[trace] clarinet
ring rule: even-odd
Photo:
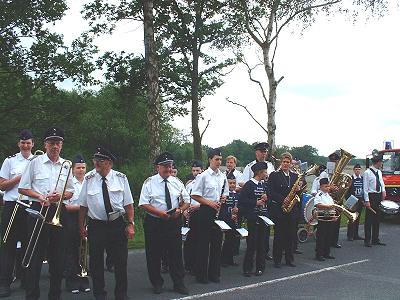
[[[219,215],[221,208],[221,207],[223,203],[222,203],[219,207],[216,214],[215,219],[216,221],[219,217]],[[226,182],[226,180],[225,178],[223,184],[221,193],[220,197],[221,196],[225,193],[224,192]],[[220,202],[220,201],[221,200],[217,201]]]

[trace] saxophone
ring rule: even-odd
[[[342,149],[339,150],[341,151],[340,160],[336,164],[332,177],[330,181],[330,185],[338,186],[338,191],[329,193],[333,199],[335,203],[339,205],[343,203],[345,196],[352,183],[352,177],[348,174],[342,172],[345,167],[348,163],[354,156],[348,152]]]
[[[286,198],[290,200],[286,203],[284,202],[281,207],[283,212],[286,213],[290,213],[296,203],[300,202],[300,198],[297,191],[299,184],[303,181],[306,176],[315,175],[319,169],[319,165],[312,165],[306,172],[302,173],[297,173],[298,177],[289,193]]]

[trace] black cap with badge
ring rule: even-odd
[[[94,154],[93,158],[96,159],[101,159],[113,161],[116,161],[117,159],[112,153],[112,152],[105,148],[101,146],[99,146],[96,148],[96,152]]]
[[[253,173],[256,173],[258,171],[263,170],[268,168],[268,164],[265,162],[256,162],[252,167],[251,165],[251,171],[252,169]]]
[[[203,168],[203,165],[202,161],[198,160],[194,160],[192,163],[192,167],[198,167]]]
[[[174,160],[173,155],[171,153],[167,152],[163,152],[156,158],[154,164],[157,165],[162,165],[173,164]]]
[[[21,131],[19,135],[19,139],[21,140],[25,140],[32,139],[33,137],[33,136],[32,132],[28,129],[25,129],[21,130]]]
[[[77,154],[74,158],[73,160],[73,164],[80,163],[86,163],[84,158],[81,154]]]
[[[266,142],[263,142],[256,144],[254,147],[255,150],[267,151],[269,147],[269,144]]]
[[[216,149],[209,149],[207,155],[208,153],[208,158],[211,159],[215,156],[222,156],[221,151],[219,148],[214,148]]]
[[[64,139],[64,132],[61,128],[55,127],[49,127],[46,132],[44,137],[44,141],[50,140],[56,140],[63,141]]]

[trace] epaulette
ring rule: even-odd
[[[86,176],[85,177],[86,180],[88,180],[94,177],[96,173],[92,173]]]
[[[318,196],[322,196],[323,192],[319,192],[321,193],[318,193]]]
[[[149,177],[144,181],[143,185],[152,180],[150,179],[153,177]]]
[[[127,177],[126,176],[125,174],[118,172],[114,173],[116,174],[116,176],[123,178]]]
[[[8,156],[8,158],[11,158],[16,156],[18,154],[16,154]]]

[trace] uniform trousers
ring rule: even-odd
[[[203,281],[212,280],[217,280],[220,276],[221,253],[222,235],[221,229],[214,223],[216,214],[216,210],[206,205],[201,205],[199,211],[199,222],[202,226],[199,226],[198,237],[197,252],[196,256],[197,260],[196,275],[197,280]]]
[[[147,266],[149,279],[153,286],[162,286],[164,282],[160,272],[161,262],[163,251],[167,251],[170,275],[173,281],[175,286],[183,285],[184,271],[182,255],[182,243],[181,230],[182,222],[181,218],[165,220],[146,214],[144,222],[145,244]]]
[[[127,245],[128,241],[125,233],[126,225],[122,217],[121,217],[111,222],[96,220],[89,218],[88,225],[89,258],[89,266],[91,274],[93,286],[93,293],[96,298],[102,298],[108,293],[105,291],[104,268],[104,252],[107,247],[114,261],[115,270],[114,274],[115,278],[115,287],[114,292],[116,300],[124,299],[127,294],[127,260],[128,252]]]
[[[61,289],[61,284],[63,276],[65,257],[65,232],[64,228],[44,223],[38,241],[29,266],[26,270],[26,280],[25,284],[26,300],[40,299],[40,293],[39,282],[43,261],[46,254],[49,265],[50,285],[48,295],[48,300],[60,299]],[[42,221],[29,216],[28,219],[28,236],[31,238],[35,224],[38,223],[35,231],[36,235]],[[50,207],[43,207],[43,211],[48,210],[46,220],[50,222],[56,212],[56,207],[53,203]],[[42,208],[41,203],[34,202],[30,207],[38,211]],[[64,206],[61,210],[60,220],[61,224],[65,223],[65,210]]]
[[[13,273],[14,267],[19,270],[22,269],[17,258],[17,242],[21,241],[21,249],[18,250],[24,253],[25,249],[27,234],[27,214],[24,209],[20,206],[17,211],[10,231],[9,232],[6,245],[3,242],[3,238],[6,231],[12,215],[16,202],[12,201],[5,201],[2,213],[1,220],[0,265],[0,286],[8,286],[11,284],[13,277]],[[24,271],[22,271],[21,277],[23,277]]]
[[[247,220],[248,231],[248,235],[246,239],[247,247],[244,259],[243,266],[243,272],[250,272],[253,270],[254,260],[254,256],[255,254],[256,270],[259,271],[265,271],[265,238],[267,227],[263,221],[253,220]]]
[[[379,242],[379,231],[381,216],[381,212],[379,206],[382,200],[382,194],[380,193],[369,193],[369,200],[371,208],[375,210],[376,214],[373,213],[370,209],[366,209],[366,213],[364,226],[365,236],[365,243],[371,243],[371,237],[372,239],[372,243],[376,243]],[[372,236],[371,234],[372,231]]]
[[[80,241],[78,219],[78,212],[69,212],[67,211],[65,215],[66,221],[64,225],[67,243],[66,244],[66,257],[65,272],[67,287],[75,287],[79,288],[78,278],[77,274],[80,272],[79,261],[79,247]]]
[[[274,227],[273,255],[274,263],[281,263],[283,250],[285,253],[285,257],[286,263],[290,263],[294,261],[294,255],[293,257],[294,247],[294,235],[296,235],[296,220],[293,216],[289,215],[285,215],[278,218],[274,219],[275,226]]]
[[[331,223],[333,223],[332,227],[333,227],[332,231],[331,240],[331,246],[334,246],[338,244],[339,236],[340,227],[341,221],[341,216],[339,216],[339,218],[335,221]]]
[[[317,226],[316,241],[316,256],[318,257],[322,256],[325,257],[330,255],[330,249],[332,238],[332,234],[333,236],[335,228],[334,226],[334,222],[324,221],[319,221]]]
[[[187,235],[183,248],[184,258],[185,269],[192,272],[195,272],[196,262],[196,251],[198,230],[199,224],[199,218],[198,209],[197,211],[193,211],[190,216],[189,226],[190,230]]]
[[[236,236],[235,223],[231,220],[223,220],[233,229],[224,232],[224,240],[222,245],[221,256],[221,264],[229,265],[233,265],[234,263],[233,257],[234,255],[234,249]]]
[[[358,213],[358,215],[357,219],[353,222],[350,222],[349,220],[347,227],[347,236],[349,239],[353,239],[359,237],[359,223],[361,215],[363,209],[362,198],[359,198],[359,202],[357,204],[357,209],[354,211]]]

